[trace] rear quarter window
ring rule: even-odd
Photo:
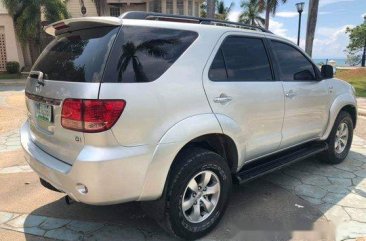
[[[40,71],[44,73],[44,79],[60,81],[81,82],[100,82],[109,53],[114,41],[120,27],[100,27],[98,28],[94,28],[75,31],[57,36],[44,50],[34,65],[32,70],[36,71]]]
[[[123,26],[112,50],[102,82],[138,83],[139,82],[150,82],[155,80],[161,76],[183,53],[194,41],[198,36],[197,32],[189,31],[149,27],[131,26]]]

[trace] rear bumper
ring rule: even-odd
[[[78,156],[73,165],[66,164],[45,152],[35,145],[32,140],[29,128],[29,123],[27,122],[21,127],[21,141],[24,151],[26,160],[34,171],[43,179],[50,183],[53,186],[69,195],[74,200],[88,204],[101,205],[120,203],[137,200],[139,199],[144,183],[147,170],[155,149],[148,146],[124,147],[121,146],[108,148],[85,146]],[[76,184],[82,184],[87,187],[88,193],[84,194],[80,193],[76,188]]]

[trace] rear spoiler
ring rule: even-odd
[[[122,19],[114,17],[85,17],[81,18],[75,18],[67,19],[56,22],[49,25],[44,28],[45,32],[50,35],[55,36],[66,32],[73,31],[80,29],[95,27],[110,26],[120,26],[122,23]]]

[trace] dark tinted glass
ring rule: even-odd
[[[209,76],[210,80],[215,81],[223,81],[227,80],[227,74],[224,60],[222,50],[220,49],[217,53],[212,63],[211,67],[209,71]]]
[[[301,81],[316,80],[316,77],[312,63],[298,50],[290,45],[275,41],[272,41],[273,50],[277,58],[280,70],[280,77],[282,81],[292,81],[296,80]]]
[[[193,42],[199,35],[195,32],[169,29],[146,27],[128,26],[124,26],[121,31],[113,48],[103,80],[105,82],[122,82],[126,83],[137,82],[148,82],[153,81],[160,77],[182,54]]]
[[[265,50],[264,44],[261,39],[254,38],[236,37],[227,37],[221,47],[223,55],[223,59],[222,58],[219,53],[216,56],[210,71],[210,79],[214,81],[265,81],[272,80],[272,74],[267,54]],[[222,70],[224,59],[227,72],[227,79],[225,79],[226,75]]]
[[[113,27],[103,27],[101,28],[96,28],[76,31],[58,36],[50,43],[42,53],[35,64],[32,70],[43,71],[45,79],[61,81],[82,82],[99,82],[101,79],[105,64],[107,60],[109,52],[119,28]]]

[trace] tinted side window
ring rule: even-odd
[[[209,79],[213,81],[226,81],[227,79],[227,74],[224,59],[222,49],[219,49],[213,61],[209,71]]]
[[[225,39],[221,47],[222,55],[218,52],[212,64],[209,74],[209,78],[213,81],[265,81],[272,80],[272,74],[267,54],[262,40],[257,38],[249,38],[233,36]],[[226,73],[222,70],[226,65]]]
[[[183,53],[193,42],[199,36],[196,32],[180,30],[147,27],[129,26],[123,26],[114,46],[109,59],[106,71],[103,78],[103,82],[121,82],[125,83],[142,82],[148,82],[153,81],[160,77]]]
[[[280,70],[280,77],[282,81],[291,81],[295,80],[302,81],[316,80],[316,77],[313,64],[297,49],[287,44],[275,41],[272,41],[272,47],[277,59]]]

